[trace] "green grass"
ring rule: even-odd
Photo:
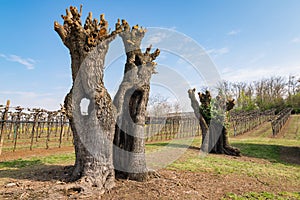
[[[56,164],[73,163],[75,160],[75,154],[73,153],[64,153],[66,154],[61,154],[53,155],[45,157],[40,157],[40,161],[41,160],[43,164]]]
[[[222,200],[261,200],[273,199],[278,200],[295,199],[300,199],[300,192],[296,193],[286,192],[274,193],[264,192],[258,193],[254,192],[250,192],[242,195],[239,195],[232,193],[227,194]]]
[[[201,144],[201,137],[186,139],[175,139],[167,141],[146,143],[146,154],[160,151],[166,148],[182,149],[185,153],[181,158],[170,164],[166,168],[170,170],[199,172],[213,174],[218,176],[229,175],[244,177],[246,176],[254,178],[266,185],[279,185],[283,182],[298,188],[300,184],[300,165],[286,163],[281,159],[280,152],[282,147],[300,147],[300,134],[290,133],[284,138],[271,138],[269,132],[260,131],[262,134],[255,134],[251,135],[247,138],[230,138],[230,144],[240,149],[242,153],[243,157],[232,157],[228,156],[211,154],[203,156],[198,149]],[[0,169],[3,178],[11,176],[2,174],[6,174],[17,173],[14,177],[18,177],[27,171],[34,169],[35,170],[41,169],[40,166],[51,165],[70,165],[74,163],[75,157],[74,153],[64,153],[48,156],[42,156],[25,159],[21,159],[10,161],[0,162]],[[242,194],[227,193],[223,199],[232,199],[236,200],[249,199],[300,199],[300,191],[295,192],[282,192],[278,193],[268,192],[249,192]],[[38,143],[34,144],[45,148],[44,139],[42,145]],[[197,148],[189,148],[190,145]],[[23,168],[26,170],[18,170]],[[293,134],[297,136],[295,138]]]
[[[236,158],[227,156],[210,154],[206,156],[202,156],[197,152],[193,152],[185,156],[185,160],[176,161],[168,166],[168,169],[175,170],[179,170],[197,172],[204,172],[218,174],[235,174],[245,176],[260,178],[264,178],[273,177],[274,181],[288,180],[296,184],[300,184],[300,166],[283,162],[280,158],[280,150],[281,146],[299,146],[299,141],[293,141],[279,140],[271,138],[267,138],[263,139],[244,139],[242,140],[234,139],[230,142],[235,146],[239,148],[244,156],[251,157],[249,158]],[[196,138],[192,145],[199,147],[201,142],[200,138]],[[260,160],[252,160],[258,158]]]
[[[241,150],[242,154],[242,155],[251,157],[260,158],[268,160],[272,162],[282,162],[280,159],[280,151],[281,147],[295,147],[300,146],[300,141],[298,140],[291,140],[272,138],[251,138],[247,139],[233,139],[231,142],[232,145],[239,148]]]
[[[240,149],[242,153],[242,155],[252,157],[266,159],[272,162],[280,162],[280,147],[279,145],[267,144],[261,144],[246,142],[233,142],[232,145]]]
[[[186,138],[182,139],[175,139],[167,141],[158,142],[154,142],[146,144],[146,153],[149,153],[161,150],[163,148],[185,148],[185,149],[189,148],[190,145],[195,142],[194,138]],[[198,142],[198,139],[197,140]]]
[[[209,154],[203,157],[198,149],[201,144],[201,138],[197,137],[192,139],[179,139],[161,142],[146,144],[146,153],[150,153],[159,151],[164,148],[182,148],[186,153],[179,159],[165,167],[170,170],[200,172],[223,176],[233,174],[241,177],[246,176],[255,178],[261,181],[266,185],[279,184],[283,181],[297,188],[300,184],[300,166],[283,162],[280,157],[280,150],[281,146],[288,147],[300,146],[300,141],[296,139],[283,139],[263,137],[255,137],[243,139],[235,138],[231,138],[230,143],[242,150],[243,158]],[[0,171],[12,172],[15,170],[24,168],[29,169],[39,169],[39,166],[48,165],[69,165],[74,163],[75,157],[74,153],[66,153],[47,156],[43,156],[25,159],[21,159],[4,162],[0,162]],[[232,193],[227,193],[224,199],[234,199],[238,200],[243,199],[300,199],[300,193],[294,193],[286,192],[276,193],[262,192],[258,193],[254,192],[249,192],[241,195]],[[190,146],[198,148],[188,148]]]
[[[264,159],[271,162],[269,163],[261,164],[235,159],[230,159],[226,157],[218,155],[209,155],[203,158],[201,158],[196,150],[193,150],[195,154],[187,155],[185,161],[186,162],[176,161],[168,167],[171,169],[175,169],[193,171],[215,172],[219,174],[236,173],[246,174],[253,176],[257,173],[263,173],[260,171],[266,171],[266,174],[270,173],[274,175],[275,172],[283,168],[292,172],[284,175],[291,176],[291,173],[294,173],[296,177],[299,177],[299,167],[283,163],[280,159],[280,146],[299,146],[299,140],[289,140],[269,138],[260,139],[254,138],[249,139],[232,139],[231,144],[239,148],[244,156]],[[16,168],[42,164],[62,164],[66,162],[74,162],[74,153],[69,153],[67,154],[61,154],[44,157],[37,157],[24,160],[21,159],[13,161],[4,162],[0,162],[0,168],[7,167],[16,167]],[[162,142],[146,144],[146,152],[149,153],[154,152],[166,147],[173,148],[187,148],[191,141],[190,139],[177,139],[179,140],[174,140]],[[201,141],[200,137],[196,137],[190,146],[200,147]]]
[[[292,115],[290,119],[289,118],[290,122],[288,127],[286,127],[287,129],[287,133],[289,134],[285,134],[283,137],[286,139],[293,139],[300,140],[300,115]]]
[[[40,165],[42,164],[41,160],[38,159],[28,160],[17,159],[17,160],[2,162],[0,162],[0,169],[9,168],[21,168],[28,167],[36,165]]]
[[[75,159],[75,154],[73,153],[63,153],[65,154],[60,154],[42,157],[37,157],[26,159],[19,159],[10,161],[0,162],[0,168],[1,170],[6,169],[17,169],[42,165],[63,164],[73,164]]]
[[[166,141],[164,141],[162,142],[152,143],[146,144],[146,152],[149,153],[147,152],[152,152],[158,150],[158,149],[166,146],[170,143]]]
[[[244,143],[261,144],[272,145],[289,146],[300,146],[300,139],[293,139],[275,138],[264,138],[250,137],[245,139],[231,138],[231,142],[232,144],[237,143]]]
[[[167,167],[170,169],[175,170],[180,170],[196,172],[205,172],[217,174],[230,174],[245,175],[251,177],[261,178],[268,177],[273,177],[278,181],[288,179],[294,182],[299,182],[300,178],[300,167],[292,165],[277,163],[273,163],[265,162],[259,163],[248,160],[231,159],[217,155],[208,155],[201,158],[199,154],[198,156],[192,156],[187,159],[183,162],[176,161]]]

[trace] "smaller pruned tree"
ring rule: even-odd
[[[198,93],[199,98],[201,105],[198,101],[195,96],[195,89],[188,90],[189,97],[191,101],[191,105],[198,120],[202,131],[202,140],[201,151],[208,153],[214,153],[231,155],[236,156],[240,156],[240,150],[229,145],[228,134],[226,126],[226,113],[234,107],[234,99],[226,100],[225,96],[219,95],[214,99],[211,96],[209,90],[204,93]]]

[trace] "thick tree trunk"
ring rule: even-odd
[[[191,101],[191,106],[193,109],[195,115],[199,122],[200,127],[202,132],[202,141],[201,150],[204,152],[209,152],[208,139],[210,138],[206,137],[209,135],[209,128],[205,120],[200,111],[200,105],[195,96],[195,89],[189,89],[188,92],[189,97]]]
[[[198,93],[201,104],[201,107],[195,96],[195,89],[189,89],[188,92],[192,107],[196,116],[199,121],[200,126],[202,131],[202,142],[201,149],[203,152],[210,153],[224,154],[236,156],[240,155],[240,150],[229,145],[228,135],[226,127],[224,125],[224,116],[218,116],[212,117],[211,101],[211,97],[208,91],[204,94]],[[217,98],[217,102],[220,107],[221,113],[223,108],[225,110],[222,112],[228,111],[233,108],[234,105],[233,100],[226,103],[226,104]],[[221,107],[224,106],[224,108]]]
[[[90,13],[83,27],[81,24],[81,8],[79,13],[76,7],[71,6],[70,10],[66,9],[66,16],[62,16],[65,22],[63,26],[55,22],[54,25],[55,30],[59,35],[63,42],[70,51],[71,57],[72,78],[73,82],[72,88],[65,98],[65,103],[66,114],[69,120],[73,134],[76,158],[74,170],[71,179],[80,182],[80,187],[89,186],[96,186],[103,192],[110,189],[114,186],[114,172],[112,156],[112,144],[115,127],[115,113],[111,98],[103,84],[103,72],[105,56],[108,50],[109,43],[114,39],[117,33],[116,31],[109,34],[107,30],[107,23],[102,14],[99,24],[97,19],[92,19],[92,13]],[[88,113],[85,115],[81,113],[80,103],[84,98],[89,100]]]
[[[140,48],[141,41],[145,34],[145,30],[137,26],[137,25],[131,28],[125,20],[122,20],[122,24],[116,24],[116,28],[121,31],[119,35],[121,36],[126,50],[127,59],[125,67],[123,80],[114,99],[114,104],[117,109],[117,121],[114,139],[114,165],[116,174],[121,177],[139,181],[145,181],[148,176],[148,170],[146,165],[145,150],[145,139],[144,130],[146,111],[150,89],[150,80],[153,73],[155,73],[155,64],[153,61],[159,54],[158,48],[154,53],[150,53],[151,47],[147,48],[146,52],[143,54]]]

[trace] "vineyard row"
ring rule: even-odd
[[[283,109],[280,113],[279,112],[276,116],[272,121],[271,123],[272,127],[273,136],[276,136],[281,130],[286,123],[290,116],[292,111],[292,108],[287,108]]]
[[[263,111],[258,111],[258,110],[246,112],[245,111],[237,112],[231,112],[230,114],[229,121],[232,128],[233,128],[234,136],[236,136],[252,130],[262,124],[273,119],[275,115],[275,111],[276,110],[272,109],[271,110]]]
[[[1,140],[0,151],[0,155],[3,148],[6,151],[14,151],[18,149],[49,148],[54,147],[69,146],[73,145],[72,131],[71,130],[67,118],[63,109],[56,111],[48,111],[41,109],[24,109],[19,107],[11,108],[8,107],[0,109],[0,136]],[[155,118],[156,117],[147,117],[144,129],[146,142],[161,141],[182,138],[192,137],[201,135],[201,130],[197,119],[190,112],[188,115],[180,113],[176,116]],[[253,129],[261,124],[272,120],[273,133],[277,134],[280,130],[290,114],[290,110],[283,110],[280,114],[275,116],[275,110],[266,110],[268,111],[230,112],[229,117],[229,132],[232,132],[234,136],[244,133]]]

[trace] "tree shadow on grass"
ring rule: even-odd
[[[164,147],[179,148],[189,149],[196,150],[200,151],[200,147],[197,147],[193,146],[184,144],[172,143],[153,143],[149,144],[146,144],[146,146],[159,147]]]
[[[25,160],[20,159],[16,160],[3,162],[0,162],[0,178],[26,179],[30,180],[41,181],[61,181],[68,182],[68,178],[69,178],[71,173],[72,173],[73,166],[53,165],[47,165],[43,164],[41,160]]]
[[[258,158],[265,159],[269,161],[274,163],[291,164],[295,164],[300,165],[300,147],[293,147],[277,145],[260,144],[244,143],[234,142],[233,145],[234,146],[240,149],[243,156]]]
[[[287,163],[300,165],[300,147],[288,147],[282,146],[280,149],[280,159]]]
[[[300,165],[300,147],[292,147],[276,145],[261,144],[243,143],[236,142],[232,143],[233,146],[238,148],[241,150],[242,156],[264,159],[274,163],[291,164],[295,164]],[[153,143],[151,144],[146,144],[148,145],[154,147],[152,146],[162,147],[166,146],[174,148],[186,148],[197,151],[200,151],[200,147],[190,146],[184,144],[170,143]]]

